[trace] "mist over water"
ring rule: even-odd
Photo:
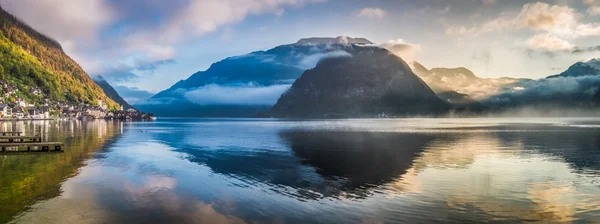
[[[0,165],[2,169],[1,182],[0,205],[14,205],[1,207],[0,222],[35,223],[248,223],[256,222],[311,223],[363,223],[519,221],[590,222],[600,220],[600,119],[588,118],[559,119],[555,118],[449,119],[369,119],[323,120],[215,119],[160,119],[155,122],[112,123],[103,121],[64,123],[48,122],[33,127],[46,127],[49,138],[60,138],[67,142],[65,154],[14,156],[0,156]]]

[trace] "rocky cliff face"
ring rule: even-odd
[[[384,114],[390,116],[401,116],[435,114],[442,113],[450,109],[449,105],[438,98],[434,93],[410,68],[403,60],[385,49],[371,46],[345,45],[338,48],[337,53],[328,58],[322,59],[315,68],[306,71],[296,80],[288,91],[283,94],[269,114],[275,117],[370,117]]]

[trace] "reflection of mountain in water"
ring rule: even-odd
[[[370,195],[370,190],[382,184],[390,182],[404,174],[412,164],[412,160],[428,142],[432,140],[433,136],[420,134],[392,133],[340,132],[306,132],[286,131],[278,134],[290,146],[292,153],[288,151],[251,151],[236,149],[207,150],[199,148],[191,149],[184,147],[179,150],[190,155],[189,160],[210,167],[214,172],[224,174],[239,179],[250,185],[260,183],[270,185],[272,190],[284,194],[303,199],[316,199],[326,197],[336,197],[364,198]],[[291,193],[287,187],[295,188]]]
[[[281,132],[281,136],[288,141],[295,155],[301,158],[303,164],[312,166],[316,169],[317,173],[326,178],[337,178],[342,177],[349,182],[340,189],[346,191],[353,191],[383,184],[391,181],[405,173],[408,168],[412,165],[412,161],[427,143],[432,140],[433,136],[418,134],[394,133],[354,132]]]

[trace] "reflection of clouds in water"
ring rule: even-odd
[[[79,176],[64,183],[62,188],[64,192],[61,196],[36,204],[31,211],[22,215],[17,219],[16,223],[153,223],[208,223],[212,224],[229,223],[246,223],[239,218],[219,213],[214,209],[212,204],[208,204],[191,197],[180,196],[175,191],[177,180],[171,177],[161,176],[147,176],[139,183],[132,182],[124,176],[113,174],[110,181],[105,185],[90,184],[80,180],[85,178]],[[101,167],[85,167],[80,175],[98,175],[104,172]]]
[[[554,182],[543,182],[539,183],[533,183],[528,188],[528,197],[536,206],[533,210],[523,216],[529,219],[544,220],[551,220],[559,222],[570,222],[577,221],[574,216],[578,213],[592,211],[600,209],[600,197],[596,194],[589,194],[581,192],[575,187],[571,185]]]
[[[571,167],[563,162],[561,158],[545,155],[518,154],[524,149],[524,144],[518,141],[502,142],[493,135],[469,135],[448,140],[434,141],[414,162],[412,167],[400,178],[389,185],[391,195],[413,193],[416,198],[423,197],[439,198],[437,200],[445,201],[447,206],[458,211],[467,211],[474,214],[478,211],[497,220],[541,220],[563,222],[577,221],[584,212],[600,210],[600,198],[593,187],[576,184],[587,177],[573,173]],[[565,180],[561,183],[548,181],[553,179]]]
[[[431,142],[426,146],[424,151],[413,161],[413,166],[407,172],[391,185],[395,192],[412,193],[420,193],[422,190],[423,181],[418,177],[420,173],[430,169],[442,170],[447,169],[469,169],[472,164],[476,161],[478,156],[487,156],[493,153],[502,153],[508,156],[507,151],[503,152],[499,152],[500,144],[492,135],[472,134],[466,134],[461,136],[453,135],[449,135],[443,138],[439,138]]]

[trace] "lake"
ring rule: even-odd
[[[22,130],[28,133],[41,133],[48,140],[65,142],[64,153],[16,155],[0,155],[0,223],[331,223],[495,222],[549,221],[560,222],[600,222],[600,119],[590,118],[416,119],[287,120],[251,119],[176,119],[160,118],[153,122],[71,121],[29,121],[0,123],[0,130]]]

